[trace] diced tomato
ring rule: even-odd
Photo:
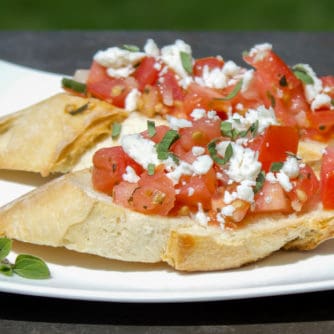
[[[127,95],[132,89],[137,87],[137,82],[133,77],[123,78],[113,78],[108,75],[106,71],[106,68],[94,61],[92,64],[87,82],[87,89],[92,95],[96,97],[112,104],[119,107],[123,108],[125,104],[125,99]]]
[[[227,118],[227,113],[229,110],[231,105],[230,101],[218,100],[224,97],[224,96],[216,90],[211,88],[201,86],[195,83],[191,83],[188,87],[183,103],[183,109],[185,114],[189,115],[193,110],[197,108],[201,108],[207,110],[215,110],[223,120]]]
[[[325,88],[330,91],[326,91],[326,95],[327,94],[333,98],[334,98],[334,76],[328,75],[330,76],[324,76],[320,78],[322,82],[324,88]]]
[[[288,66],[277,54],[270,50],[267,50],[262,57],[257,57],[255,53],[252,57],[248,54],[244,58],[246,62],[255,67],[255,79],[257,83],[257,89],[266,107],[272,105],[279,121],[286,125],[304,127],[308,127],[307,117],[300,117],[300,112],[304,112],[307,116],[310,112],[310,108],[305,98],[301,81],[295,76],[293,72]]]
[[[320,184],[314,172],[310,166],[306,165],[300,168],[299,177],[292,181],[293,189],[289,192],[287,194],[293,206],[294,210],[299,211],[313,199],[315,198],[315,195],[317,195],[319,190]]]
[[[254,199],[255,201],[255,208],[253,212],[258,213],[279,212],[286,213],[291,211],[290,201],[281,185],[278,183],[271,183],[266,180],[263,185],[262,189],[256,194]]]
[[[142,173],[143,170],[141,166],[137,164],[134,160],[129,157],[119,145],[115,147],[107,148],[103,148],[99,150],[94,154],[93,159],[93,165],[92,176],[93,184],[94,188],[100,191],[108,194],[112,194],[113,187],[122,181],[122,176],[125,172],[126,166],[131,166],[138,173]]]
[[[147,139],[149,139],[155,142],[155,143],[159,143],[161,141],[168,130],[170,130],[171,129],[167,126],[165,125],[161,125],[155,127],[156,132],[154,136],[150,137],[148,133],[148,130],[144,130],[146,131],[142,132],[142,136]]]
[[[153,175],[148,175],[146,172],[142,174],[138,186],[132,195],[132,202],[134,210],[147,214],[167,215],[171,210],[174,206],[175,198],[175,190],[172,181],[165,175],[163,171],[158,169]]]
[[[292,127],[286,126],[278,126],[272,125],[266,128],[258,149],[259,151],[259,156],[258,160],[262,163],[262,169],[267,172],[270,170],[270,167],[273,162],[285,161],[287,156],[287,151],[295,154],[297,153],[298,145],[299,138],[297,129]]]
[[[162,100],[161,94],[159,88],[155,86],[151,86],[147,85],[139,98],[138,109],[141,112],[149,117],[153,117],[157,114],[161,115],[165,114],[170,110],[165,106],[163,105]]]
[[[182,147],[185,151],[189,151],[194,146],[204,146],[208,144],[211,140],[221,136],[220,125],[220,119],[214,120],[210,120],[205,117],[201,118],[201,119],[193,121],[193,127],[183,128],[179,130],[180,136],[179,142]]]
[[[210,71],[214,69],[215,68],[221,68],[224,66],[224,62],[223,59],[216,57],[206,57],[204,58],[200,58],[196,60],[195,61],[193,68],[193,72],[194,76],[200,77],[202,76],[204,67],[207,66]]]
[[[137,183],[132,183],[125,181],[123,181],[113,187],[113,190],[112,195],[114,203],[128,208],[133,208],[132,194],[133,194],[135,190],[139,187]]]
[[[321,197],[323,205],[325,209],[334,209],[334,146],[330,146],[326,148],[326,149],[323,155],[322,160],[320,176],[321,188]]]
[[[185,205],[189,207],[197,208],[198,203],[202,204],[203,209],[207,210],[211,208],[211,198],[215,190],[216,186],[216,177],[215,172],[212,167],[205,175],[182,176],[180,180],[179,185],[175,188],[179,191],[176,196],[176,201],[179,206]]]
[[[174,71],[170,69],[169,69],[161,76],[161,80],[158,85],[159,85],[162,97],[163,103],[168,106],[173,106],[176,100],[177,101],[182,101],[184,97],[184,91],[176,79]]]
[[[137,68],[133,75],[136,80],[137,80],[138,84],[138,90],[143,91],[146,85],[154,85],[158,79],[158,75],[159,71],[156,69],[154,65],[155,65],[156,61],[154,57],[145,57]]]

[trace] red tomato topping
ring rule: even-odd
[[[134,77],[137,81],[139,90],[142,91],[144,90],[145,86],[150,85],[154,85],[158,79],[158,75],[159,71],[155,68],[156,61],[154,57],[145,57],[141,62],[134,73]]]
[[[266,180],[263,185],[262,189],[255,195],[255,208],[254,213],[258,213],[279,212],[286,213],[291,211],[291,207],[290,202],[287,196],[282,187],[279,183],[271,183]]]
[[[323,205],[325,209],[334,209],[334,146],[330,146],[326,148],[326,149],[323,155],[322,160],[320,176],[321,188],[321,197]]]
[[[87,90],[94,96],[98,98],[106,101],[116,106],[123,108],[125,105],[125,99],[128,94],[132,89],[137,87],[136,81],[133,77],[125,78],[113,78],[108,75],[106,71],[106,68],[94,61],[92,64],[87,82]]]
[[[162,170],[157,170],[154,174],[150,176],[145,171],[141,176],[138,186],[132,195],[132,203],[133,207],[136,211],[141,212],[147,214],[152,214],[167,215],[171,210],[174,206],[175,198],[175,190],[172,181],[166,176]]]
[[[217,57],[206,57],[204,58],[196,59],[193,67],[193,72],[194,76],[202,77],[204,67],[207,66],[210,71],[211,71],[215,68],[222,68],[224,65],[224,60]]]
[[[141,166],[137,164],[134,160],[129,157],[120,146],[116,146],[118,147],[104,148],[99,150],[94,154],[93,159],[93,165],[92,176],[93,184],[94,188],[100,191],[108,194],[112,194],[113,187],[122,181],[122,176],[125,172],[127,166],[131,166],[137,173],[141,173],[143,170]]]
[[[267,172],[270,170],[270,167],[273,162],[279,162],[285,161],[287,156],[287,152],[295,154],[297,153],[299,137],[298,136],[298,132],[296,128],[285,126],[278,126],[272,125],[265,129],[262,139],[256,144],[259,144],[258,150],[259,152],[259,160],[262,164],[262,169]],[[253,149],[257,149],[254,146]]]

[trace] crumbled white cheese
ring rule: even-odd
[[[156,165],[158,165],[160,162],[157,156],[157,153],[154,142],[148,139],[144,138],[139,134],[129,134],[131,135],[126,135],[121,138],[121,144],[125,152],[133,159],[145,169],[146,169],[150,163]]]
[[[195,156],[199,156],[205,153],[205,148],[200,146],[193,146],[192,149],[192,154]]]
[[[324,93],[321,93],[317,95],[316,96],[312,102],[311,104],[311,108],[313,111],[316,110],[323,108],[331,109],[331,97],[328,95]]]
[[[167,118],[170,127],[175,130],[178,130],[182,128],[190,127],[192,126],[192,122],[185,119],[181,119],[171,116],[168,115]]]
[[[154,41],[153,39],[149,39],[146,42],[145,46],[144,44],[144,51],[148,56],[157,57],[155,58],[159,57],[160,53],[160,51],[157,45]]]
[[[256,109],[248,109],[244,117],[240,114],[236,113],[228,117],[228,121],[232,123],[232,127],[239,131],[243,131],[248,130],[250,126],[256,122],[258,122],[258,132],[259,134],[263,133],[266,128],[270,125],[278,124],[274,111],[272,107],[267,108],[263,105],[261,105]]]
[[[193,120],[198,120],[202,118],[206,115],[206,110],[204,109],[199,108],[195,108],[195,110],[194,108],[190,115],[191,116]]]
[[[134,169],[130,166],[127,166],[125,170],[125,172],[122,176],[122,178],[123,180],[131,183],[135,183],[139,181],[140,179],[140,178],[136,173]]]
[[[286,192],[287,192],[291,191],[293,187],[291,183],[288,175],[287,175],[282,171],[281,171],[276,174],[276,177],[279,183]]]
[[[207,113],[207,116],[209,120],[218,120],[220,119],[218,115],[217,116],[217,112],[213,110],[209,110]]]
[[[208,66],[204,65],[202,72],[202,77],[195,77],[195,82],[200,85],[212,88],[221,89],[226,87],[231,84],[235,83],[236,77],[242,75],[243,69],[237,65],[232,61],[227,61],[221,68],[217,67],[210,70]]]
[[[209,220],[208,216],[207,216],[203,210],[202,204],[200,203],[198,203],[198,212],[197,210],[196,214],[192,215],[192,218],[196,221],[201,225],[206,227]]]
[[[261,164],[258,160],[258,153],[250,149],[229,141],[224,141],[217,144],[216,148],[219,155],[224,156],[227,147],[231,142],[233,153],[228,163],[228,168],[226,169],[226,173],[232,180],[240,183],[245,180],[255,181],[258,175],[261,170]]]
[[[138,105],[138,101],[141,94],[138,89],[135,88],[131,90],[126,97],[125,102],[125,110],[130,112],[136,110]]]
[[[126,77],[133,73],[135,69],[134,65],[140,62],[141,59],[145,57],[145,53],[141,52],[134,52],[116,47],[112,47],[105,50],[101,50],[97,52],[94,56],[94,60],[101,65],[107,68],[108,75],[115,77]]]
[[[221,210],[221,212],[224,216],[228,217],[231,217],[233,214],[235,210],[234,206],[232,205],[226,205],[228,206],[224,206]]]
[[[263,44],[258,44],[256,45],[250,50],[249,55],[250,57],[254,57],[254,60],[255,62],[260,61],[264,59],[268,52],[272,50],[272,45],[268,43],[261,43]]]
[[[192,51],[190,45],[186,44],[184,41],[177,39],[174,44],[165,46],[161,49],[161,59],[181,77],[179,78],[185,78],[189,76],[184,67],[182,63],[180,53],[183,52],[188,53],[191,57]]]
[[[193,169],[192,165],[184,161],[181,161],[176,167],[175,169],[171,171],[166,174],[167,177],[170,178],[174,185],[179,183],[179,181],[182,175],[192,175],[193,173]]]
[[[255,185],[252,183],[250,183],[246,181],[242,181],[240,185],[237,186],[237,196],[238,198],[250,203],[253,203],[254,201],[254,191],[251,185]]]
[[[279,181],[277,180],[274,173],[272,172],[268,172],[266,175],[266,180],[270,182],[271,183],[275,183]]]
[[[188,190],[188,195],[189,197],[193,195],[195,191],[196,190],[192,187],[189,187]]]
[[[225,220],[223,216],[219,211],[216,215],[216,218],[220,225],[221,229],[224,229],[225,227]]]
[[[209,155],[202,155],[197,157],[196,157],[195,161],[192,163],[192,167],[195,174],[200,175],[206,174],[213,165],[213,161]]]
[[[299,64],[295,66],[297,66],[302,67],[308,75],[312,78],[313,82],[312,84],[307,84],[303,83],[304,87],[305,95],[308,102],[311,103],[322,90],[323,89],[322,82],[317,76],[313,69],[312,69],[310,65],[306,64]]]
[[[224,199],[223,199],[225,204],[229,204],[233,202],[238,196],[237,192],[234,192],[230,193],[229,191],[225,190],[224,193]]]
[[[299,164],[297,158],[293,156],[288,156],[282,167],[281,171],[285,173],[289,178],[296,178],[299,174]]]
[[[228,80],[222,68],[215,68],[211,70],[209,68],[206,64],[203,68],[202,75],[201,77],[196,77],[195,79],[196,83],[200,84],[202,86],[219,89],[225,88],[227,85],[227,80]]]
[[[241,93],[245,93],[248,89],[253,79],[254,75],[254,71],[252,68],[251,70],[247,70],[243,75],[242,79],[243,79],[241,90]]]

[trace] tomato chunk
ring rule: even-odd
[[[326,149],[323,155],[320,175],[321,189],[321,197],[323,205],[325,209],[334,209],[334,146],[330,146],[326,148]]]
[[[137,173],[142,173],[143,170],[141,166],[137,164],[134,160],[129,157],[119,145],[115,147],[107,148],[103,148],[99,150],[94,154],[93,158],[93,162],[92,179],[94,188],[100,191],[111,195],[114,186],[122,181],[122,176],[125,172],[127,166],[131,166]]]
[[[123,108],[125,105],[125,99],[127,95],[132,89],[137,87],[136,81],[133,77],[123,78],[113,78],[108,75],[106,71],[106,68],[94,61],[91,66],[90,73],[87,82],[87,90],[94,96],[107,102],[119,107]]]
[[[298,136],[298,132],[296,128],[285,126],[280,126],[270,125],[265,131],[259,146],[259,160],[262,164],[262,169],[267,172],[270,170],[270,167],[273,162],[285,161],[287,156],[287,152],[295,154],[297,153],[299,137]]]
[[[216,57],[206,57],[204,58],[200,58],[196,60],[193,68],[193,72],[194,76],[202,77],[204,67],[207,66],[207,67],[210,71],[214,69],[215,68],[221,68],[224,66],[224,62],[223,59]]]
[[[286,213],[291,211],[291,207],[290,202],[282,187],[279,183],[270,183],[269,181],[265,181],[263,186],[261,190],[255,195],[255,208],[254,213],[281,212]]]
[[[134,77],[137,81],[139,90],[142,91],[144,90],[145,86],[150,85],[154,85],[158,79],[158,75],[159,71],[155,68],[155,65],[156,61],[154,57],[145,57],[141,62],[134,73]]]
[[[134,210],[147,214],[152,214],[167,215],[174,206],[175,198],[175,192],[173,184],[171,180],[164,174],[162,170],[158,170],[152,175],[148,175],[146,172],[141,175],[141,178],[138,183],[138,186],[132,195],[132,203]]]

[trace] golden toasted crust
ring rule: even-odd
[[[204,227],[185,217],[170,218],[141,214],[114,204],[111,198],[93,190],[91,182],[91,174],[89,169],[65,175],[52,181],[0,209],[0,235],[27,242],[58,247],[62,246],[76,251],[94,254],[117,260],[150,263],[164,261],[176,269],[186,271],[199,271],[220,270],[238,267],[265,257],[280,249],[310,249],[334,235],[334,211],[322,211],[321,207],[315,208],[310,212],[298,215],[294,214],[288,216],[283,214],[255,216],[250,217],[244,226],[235,230],[221,229],[217,227]]]
[[[84,151],[101,135],[111,132],[111,124],[116,121],[121,121],[127,116],[126,112],[100,100],[69,95],[64,92],[53,96],[37,104],[0,119],[0,169],[20,170],[38,172],[43,176],[56,172],[68,172]],[[68,111],[75,110],[83,106],[83,111],[73,115]]]

